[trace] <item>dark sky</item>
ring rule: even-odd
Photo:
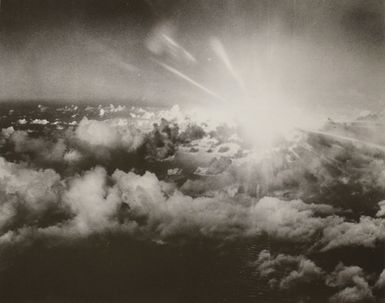
[[[234,68],[244,81],[251,95],[260,98],[278,98],[284,97],[309,102],[359,102],[378,103],[384,94],[383,84],[384,74],[385,6],[382,0],[213,0],[209,1],[165,0],[150,1],[130,0],[2,0],[0,27],[0,99],[69,99],[73,100],[138,99],[151,99],[174,103],[204,99],[209,96],[161,67],[155,61],[165,62],[227,98],[236,98],[236,85],[210,46],[210,41],[215,37],[223,44]],[[195,57],[196,63],[185,62],[180,49],[176,50],[156,36],[165,34]],[[156,43],[156,51],[148,48],[149,42]]]

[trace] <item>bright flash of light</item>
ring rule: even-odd
[[[244,140],[261,150],[270,150],[275,144],[298,134],[298,128],[311,129],[320,126],[321,121],[299,107],[294,106],[291,102],[292,98],[286,94],[285,87],[277,84],[275,71],[280,70],[279,64],[285,62],[278,62],[267,60],[262,48],[260,53],[257,44],[255,49],[249,45],[232,46],[244,55],[230,58],[229,53],[219,38],[212,38],[210,42],[210,48],[220,60],[233,81],[237,84],[236,87],[225,82],[230,79],[221,77],[221,71],[214,68],[205,71],[210,75],[204,79],[216,90],[209,89],[207,84],[192,78],[184,72],[157,59],[152,58],[159,66],[170,73],[202,91],[218,102],[210,114],[215,118],[219,112],[227,111],[228,120],[236,123]],[[190,54],[187,50],[178,44],[164,29],[160,35],[156,35],[157,39],[166,43],[169,49],[178,50],[179,53]],[[149,48],[155,54],[159,53],[155,47]],[[204,111],[210,111],[206,107]]]
[[[209,95],[222,102],[226,103],[227,101],[226,99],[198,82],[194,80],[185,74],[178,70],[173,67],[170,66],[165,63],[155,60],[156,63],[171,73],[182,79],[186,81],[192,85],[198,88]]]
[[[232,110],[235,116],[235,119],[240,127],[245,139],[251,143],[256,147],[265,148],[270,148],[283,139],[291,139],[297,132],[297,128],[301,126],[304,127],[316,126],[317,121],[304,113],[304,111],[299,108],[282,103],[261,103],[257,101],[248,100],[247,102],[239,103]]]
[[[321,119],[300,108],[293,105],[286,97],[284,91],[280,91],[280,87],[275,87],[269,83],[274,81],[269,70],[264,76],[262,68],[266,65],[263,58],[258,52],[254,52],[249,46],[245,46],[244,51],[244,56],[238,56],[234,58],[230,58],[229,53],[222,42],[217,38],[210,39],[210,46],[230,74],[240,90],[232,92],[227,91],[227,95],[233,96],[229,103],[225,106],[232,117],[239,127],[245,139],[255,147],[268,150],[283,139],[288,139],[298,133],[297,128],[301,127],[306,128],[312,128],[319,127],[322,123]],[[250,62],[245,70],[245,66],[242,61]],[[230,86],[224,86],[225,90],[231,89]],[[251,85],[246,86],[244,79]],[[239,66],[244,67],[239,70]],[[274,69],[275,65],[270,68]]]

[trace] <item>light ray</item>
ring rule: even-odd
[[[311,130],[309,130],[301,129],[301,131],[312,134],[316,134],[330,137],[341,141],[345,141],[353,143],[361,144],[369,147],[383,151],[385,151],[385,146],[383,145],[373,143],[358,139],[341,135],[334,134],[326,132]]]
[[[196,59],[191,53],[169,36],[165,34],[162,34],[162,36],[169,45],[178,50],[183,54],[186,59],[192,62],[196,63],[197,61]]]
[[[160,61],[156,60],[154,60],[155,62],[163,68],[189,83],[203,91],[209,95],[223,102],[227,103],[228,101],[223,97],[196,81],[191,78],[185,74],[174,68]]]
[[[243,80],[240,76],[236,71],[230,59],[224,46],[220,40],[214,37],[211,41],[211,45],[213,50],[217,56],[221,59],[227,69],[239,86],[244,94],[246,95],[246,90],[245,85]]]

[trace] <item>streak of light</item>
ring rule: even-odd
[[[203,91],[209,95],[223,102],[227,103],[228,101],[223,97],[196,81],[191,78],[185,74],[174,68],[164,63],[154,59],[155,62],[163,68],[175,75],[184,80]]]
[[[165,40],[168,43],[174,48],[178,50],[183,54],[186,59],[192,62],[196,63],[197,61],[195,57],[188,51],[182,46],[169,36],[165,34],[162,34],[162,36]]]
[[[301,129],[301,131],[312,134],[316,134],[329,137],[332,138],[342,141],[345,141],[353,143],[361,144],[371,148],[376,149],[383,151],[385,151],[385,146],[373,143],[358,139],[341,135],[334,134],[326,132],[310,130]]]
[[[236,71],[230,59],[224,46],[220,40],[214,37],[211,41],[211,45],[213,50],[217,56],[221,59],[225,66],[239,86],[242,90],[243,93],[246,94],[246,91],[244,81]]]

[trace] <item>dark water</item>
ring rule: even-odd
[[[91,237],[85,241],[76,241],[71,243],[49,244],[39,241],[26,248],[9,248],[2,252],[3,266],[0,279],[0,290],[3,299],[9,302],[254,302],[259,298],[268,299],[263,287],[255,277],[249,262],[264,245],[249,242],[226,244],[195,240],[183,245],[161,245],[146,241],[140,241],[121,235],[104,235]],[[269,299],[264,302],[274,302]]]
[[[267,239],[242,241],[224,244],[217,241],[192,240],[187,243],[175,245],[161,245],[148,241],[136,240],[125,235],[106,235],[92,236],[84,241],[73,241],[69,243],[61,243],[38,241],[27,247],[10,247],[2,251],[2,262],[0,280],[0,291],[2,295],[2,302],[139,302],[232,302],[266,302],[270,303],[279,302],[325,302],[333,293],[323,285],[313,285],[286,291],[273,291],[264,280],[257,277],[250,262],[254,261],[260,250],[271,248]],[[379,268],[380,264],[371,264]],[[365,261],[370,263],[370,258]],[[322,256],[329,258],[333,256]]]

